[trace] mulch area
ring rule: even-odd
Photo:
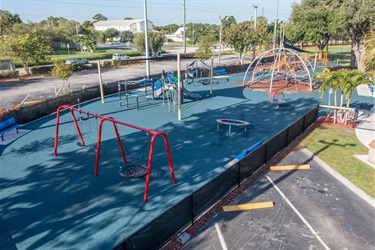
[[[320,126],[326,126],[340,128],[350,129],[354,130],[352,124],[348,124],[346,125],[339,123],[334,124],[333,119],[327,119],[324,117],[320,117],[318,121],[311,126],[294,140],[285,148],[278,153],[272,159],[267,162],[257,171],[251,176],[242,183],[241,182],[241,186],[234,189],[217,203],[207,211],[200,217],[191,225],[177,235],[167,244],[161,249],[164,250],[175,250],[180,249],[185,245],[178,239],[179,235],[183,233],[187,233],[192,239],[198,232],[198,231],[216,215],[222,211],[222,207],[230,204],[240,196],[247,191],[250,186],[256,181],[260,178],[264,176],[269,170],[270,166],[276,165],[279,162],[292,152],[300,147],[300,143],[316,128]]]
[[[307,94],[311,94],[310,87],[308,83],[302,83],[290,80],[281,79],[279,80],[274,80],[272,86],[272,91],[270,92],[269,90],[270,86],[270,82],[269,80],[265,80],[254,83],[247,87],[248,88],[253,90],[257,90],[267,92],[269,97],[272,98],[278,91],[278,93],[283,92],[288,93],[299,92]]]

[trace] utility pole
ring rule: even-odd
[[[275,49],[276,39],[277,24],[278,14],[279,0],[277,0],[277,5],[275,19],[274,24],[274,28],[273,43],[273,49]]]
[[[185,5],[186,1],[187,0],[184,0],[183,3],[183,14],[184,18],[183,23],[183,40],[184,54],[186,54],[186,3]]]
[[[256,32],[257,24],[257,10],[258,6],[257,5],[253,5],[253,6],[255,10],[255,14],[254,27],[254,28]],[[256,44],[254,44],[253,49],[253,60],[255,59],[256,55]]]
[[[220,15],[219,17],[220,23],[220,27],[219,42],[219,49],[218,62],[219,67],[220,65],[221,52],[222,44],[222,20]]]

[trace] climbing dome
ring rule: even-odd
[[[286,86],[291,83],[298,84],[309,85],[310,91],[312,91],[313,77],[315,73],[313,68],[307,57],[302,56],[295,50],[287,48],[275,48],[277,49],[272,49],[265,52],[256,57],[250,64],[243,78],[243,86],[251,87],[251,85],[258,83],[270,84],[270,88],[269,91],[272,92],[272,88],[274,81],[285,81]]]

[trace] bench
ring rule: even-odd
[[[213,73],[214,73],[214,76],[212,77],[217,78],[226,78],[227,81],[229,81],[229,76],[225,69],[223,68],[219,69],[215,69]]]
[[[18,129],[21,125],[16,123],[15,119],[13,117],[9,119],[8,119],[3,122],[0,123],[0,134],[3,142],[4,140],[4,139],[3,135],[10,131],[14,129],[16,129],[16,130],[18,134]]]
[[[228,74],[225,69],[215,69],[214,72],[215,75],[227,75]]]

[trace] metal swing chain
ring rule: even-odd
[[[141,153],[139,157],[138,162],[136,162],[130,153],[126,146],[126,144],[123,144],[126,152],[127,154],[130,158],[130,159],[134,165],[142,165],[138,163],[141,161],[141,160],[143,156],[143,152],[146,151],[146,156],[147,154],[147,146],[149,137],[149,133],[145,133],[147,134],[147,139],[146,137],[145,143],[141,151]],[[121,159],[118,161],[121,162]]]

